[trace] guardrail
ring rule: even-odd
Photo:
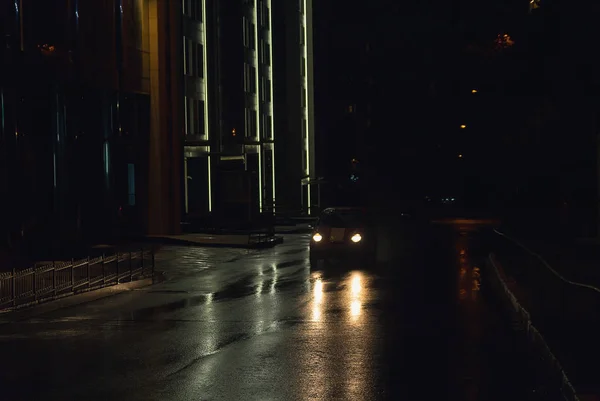
[[[517,298],[509,288],[498,267],[494,254],[490,254],[486,263],[487,267],[484,274],[484,278],[495,295],[499,297],[514,323],[522,334],[526,335],[528,341],[531,345],[541,357],[548,368],[550,376],[554,383],[559,383],[559,390],[564,400],[569,401],[580,401],[575,389],[572,385],[559,361],[549,347],[546,341],[540,332],[532,323],[529,312],[523,307]]]
[[[123,252],[112,255],[67,262],[52,262],[23,270],[0,273],[0,309],[14,309],[63,297],[136,280],[154,276],[154,251],[142,249],[136,252]]]

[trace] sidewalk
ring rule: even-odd
[[[275,246],[279,244],[283,243],[283,237],[279,236],[266,236],[254,234],[216,234],[190,233],[189,234],[173,235],[165,235],[151,236],[145,237],[150,241],[164,243],[203,246],[237,247],[246,248],[266,248]]]
[[[512,291],[530,314],[533,324],[538,327],[549,346],[563,366],[576,389],[582,394],[600,396],[600,347],[598,343],[600,336],[600,293],[589,287],[576,285],[568,281],[574,281],[593,286],[600,286],[600,243],[595,241],[569,240],[558,240],[523,239],[510,235],[528,249],[542,257],[543,261],[523,248],[507,239],[496,234],[491,243],[493,251],[501,268],[506,276]]]

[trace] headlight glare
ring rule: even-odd
[[[361,241],[362,240],[362,236],[358,233],[354,234],[351,238],[352,242],[357,243]]]
[[[315,233],[313,236],[313,240],[316,242],[320,242],[321,241],[323,237],[319,233]]]

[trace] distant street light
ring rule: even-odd
[[[466,127],[465,123],[464,125],[463,123],[460,127],[461,129],[465,129]]]
[[[472,92],[474,94],[478,92],[478,90],[476,89],[472,89],[471,93]]]
[[[459,153],[458,158],[463,158],[463,156],[464,155],[460,154]]]

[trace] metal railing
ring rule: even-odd
[[[248,245],[263,245],[275,240],[274,235],[274,229],[267,229],[263,231],[259,231],[252,233],[248,235]]]
[[[546,341],[540,332],[532,323],[529,312],[523,307],[517,298],[509,288],[506,281],[502,276],[498,267],[498,263],[495,258],[494,254],[490,254],[487,260],[484,277],[493,293],[498,297],[509,314],[513,322],[517,327],[526,337],[528,342],[542,359],[548,369],[549,375],[555,384],[556,382],[563,399],[567,401],[579,401],[576,391],[567,376],[562,366],[554,354],[550,349]]]
[[[112,255],[67,262],[51,262],[27,269],[4,273],[0,273],[0,309],[13,309],[75,294],[154,276],[154,251],[141,249],[135,252],[120,252]]]

